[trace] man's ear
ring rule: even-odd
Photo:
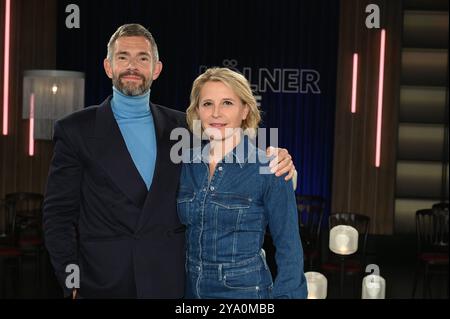
[[[163,66],[161,61],[160,61],[156,62],[156,63],[154,67],[153,75],[152,79],[155,80],[157,79],[162,71]]]
[[[107,75],[111,80],[113,76],[112,69],[111,61],[107,58],[105,58],[104,61],[104,68]]]

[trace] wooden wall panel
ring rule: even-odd
[[[341,0],[339,52],[338,59],[337,100],[336,110],[332,205],[332,212],[347,211],[360,213],[371,217],[371,225],[370,232],[376,234],[392,234],[393,223],[395,188],[395,174],[397,123],[399,94],[400,55],[402,24],[402,8],[400,0],[381,0],[377,1],[359,0]],[[375,168],[375,156],[379,62],[380,29],[368,29],[364,23],[368,14],[365,11],[366,6],[372,3],[380,7],[381,28],[386,28],[386,51],[381,161],[381,168]],[[359,66],[356,115],[351,113],[352,68],[354,51],[359,54]]]
[[[10,96],[9,119],[9,136],[0,135],[0,198],[4,198],[5,194],[19,191],[44,193],[48,170],[53,150],[51,141],[35,141],[35,157],[28,156],[28,136],[29,132],[27,120],[22,119],[22,85],[23,71],[29,69],[54,69],[56,64],[56,0],[12,0],[11,5],[11,29]],[[4,1],[0,2],[0,19],[1,51],[0,56],[1,64],[0,93],[3,89],[3,45],[4,23]],[[2,111],[0,116],[2,120]]]
[[[393,226],[396,146],[401,34],[402,17],[400,0],[341,0],[340,44],[338,60],[337,99],[332,211],[350,211],[359,212],[372,218],[371,232],[378,234],[391,234]],[[8,192],[23,191],[43,192],[52,153],[52,145],[50,141],[36,141],[36,154],[33,158],[27,155],[28,122],[22,119],[21,109],[22,99],[22,78],[24,70],[54,68],[56,63],[56,0],[12,0],[12,30],[10,108],[10,134],[5,137],[0,135],[0,199]],[[383,143],[381,168],[375,169],[374,164],[379,48],[380,30],[365,28],[365,8],[370,2],[380,5],[382,26],[387,29],[387,37],[383,125]],[[350,112],[352,55],[356,48],[360,54],[360,67],[358,93],[358,113],[352,116]],[[4,21],[4,1],[0,1],[0,21]],[[3,23],[0,24],[0,34],[3,34]],[[0,92],[4,85],[0,77]],[[0,51],[0,59],[3,60],[3,50]]]

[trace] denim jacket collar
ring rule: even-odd
[[[238,163],[241,168],[245,165],[252,156],[256,155],[257,148],[254,140],[250,139],[247,135],[244,135],[241,141],[231,152],[227,153],[221,161],[221,163]],[[202,162],[208,165],[209,161],[206,157],[208,153],[208,149],[204,149],[207,147],[209,148],[209,141],[202,141],[201,146],[190,148],[187,153],[190,155],[188,163],[198,163]]]

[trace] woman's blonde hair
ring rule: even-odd
[[[199,129],[193,126],[199,121],[194,122],[195,120],[199,120],[199,118],[196,111],[199,105],[200,92],[205,83],[212,81],[215,82],[221,82],[231,88],[236,95],[240,98],[243,105],[247,105],[249,108],[249,112],[245,120],[243,120],[241,127],[244,131],[251,132],[252,135],[256,135],[256,131],[261,120],[260,111],[257,106],[256,100],[251,90],[249,82],[243,75],[228,68],[221,68],[215,67],[207,69],[204,73],[197,77],[193,83],[190,96],[190,104],[186,111],[187,115],[187,122],[191,130],[195,132]]]

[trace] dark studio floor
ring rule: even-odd
[[[415,238],[411,236],[371,236],[368,240],[367,255],[368,253],[367,263],[378,264],[381,274],[386,279],[386,299],[410,299],[412,295],[412,289],[415,265]],[[3,262],[2,274],[6,274],[3,278],[4,292],[0,291],[1,298],[14,299],[26,299],[61,298],[62,294],[54,276],[46,255],[42,261],[42,282],[39,286],[36,277],[34,260],[30,257],[23,257],[23,275],[19,291],[13,289],[16,282],[14,268]],[[434,276],[431,281],[431,298],[443,299],[448,297],[448,268],[446,276]],[[344,298],[361,298],[361,281],[347,276],[344,280]],[[328,299],[335,299],[340,298],[340,279],[338,275],[328,278]],[[322,259],[326,259],[328,238],[322,238]],[[419,280],[415,298],[423,298],[423,283]],[[273,251],[265,245],[267,252],[270,268],[274,267],[272,259]]]

